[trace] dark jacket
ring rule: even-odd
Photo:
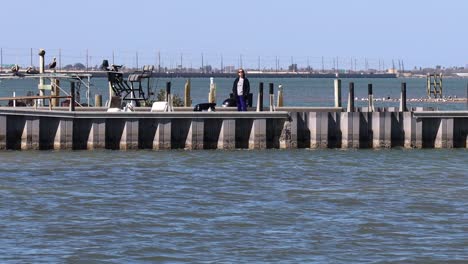
[[[243,96],[246,97],[247,97],[250,92],[250,84],[248,79],[246,78],[244,78],[243,89]],[[237,85],[239,81],[239,77],[237,77],[234,82],[233,85],[232,91],[234,96],[237,96]]]

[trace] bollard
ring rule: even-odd
[[[278,92],[277,107],[283,107],[284,103],[283,94],[283,89],[282,85],[279,85],[278,88]]]
[[[100,94],[96,94],[95,97],[95,106],[98,107],[102,107],[102,96]]]
[[[75,111],[75,84],[74,82],[70,82],[70,97],[71,95],[69,106],[69,111]]]
[[[257,104],[257,112],[263,111],[263,82],[260,82],[259,84],[259,88]]]
[[[373,112],[375,111],[374,107],[373,92],[373,88],[372,84],[368,84],[368,112]]]
[[[401,83],[401,91],[400,108],[400,112],[405,112],[407,111],[406,98],[406,83]]]
[[[269,102],[270,112],[275,111],[274,98],[274,85],[273,83],[269,83]]]
[[[16,107],[16,101],[14,98],[13,103],[13,107]],[[16,93],[17,92],[13,91],[13,97],[16,97]]]
[[[349,90],[348,101],[347,112],[354,112],[354,84],[355,83],[351,82],[349,84]]]
[[[335,107],[342,107],[341,90],[341,80],[339,79],[335,79],[334,81],[334,85],[335,103]]]

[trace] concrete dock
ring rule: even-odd
[[[139,149],[165,150],[170,149],[271,149],[324,148],[468,148],[468,111],[423,111],[423,109],[411,109],[401,113],[397,107],[385,108],[376,108],[374,112],[367,112],[367,108],[356,108],[354,112],[345,112],[341,107],[278,107],[276,112],[235,112],[232,108],[214,112],[192,112],[181,107],[174,112],[151,112],[147,109],[143,108],[135,112],[106,112],[106,108],[82,108],[73,112],[58,108],[54,110],[26,108],[0,107],[0,149],[25,150],[118,149],[122,150]]]

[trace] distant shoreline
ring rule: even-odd
[[[318,73],[296,72],[247,72],[248,78],[398,78],[397,74],[389,73],[379,73],[375,74],[371,73]],[[203,73],[197,72],[153,72],[152,77],[159,78],[207,78],[211,77],[224,78],[234,78],[238,76],[235,72],[226,73],[218,72]],[[55,73],[72,74],[92,74],[93,77],[107,77],[107,71],[58,71]],[[126,77],[135,72],[123,72],[125,78]],[[13,73],[5,72],[0,75],[8,75]],[[27,74],[20,70],[20,72],[26,76],[34,74]]]

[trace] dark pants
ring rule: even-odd
[[[247,111],[247,106],[246,101],[244,96],[237,96],[236,98],[237,103],[237,107],[238,111]]]

